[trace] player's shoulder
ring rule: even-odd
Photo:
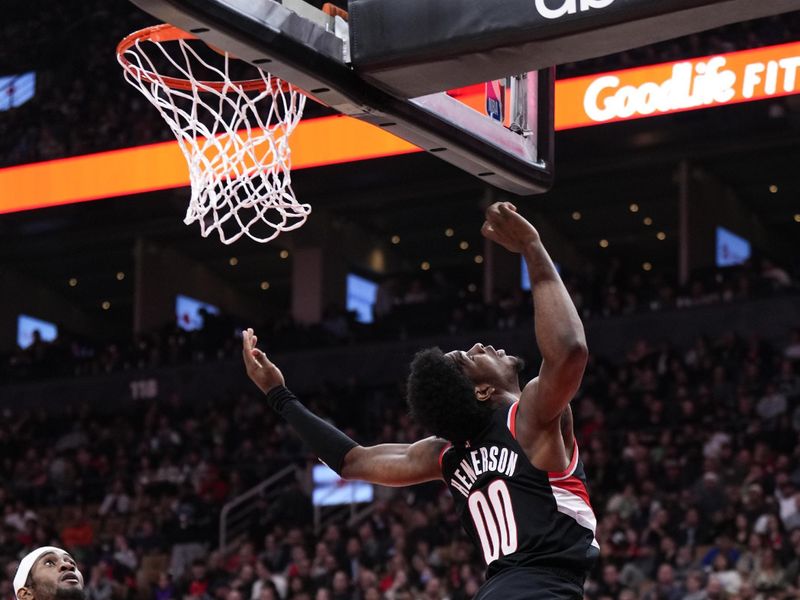
[[[493,425],[492,429],[493,433],[505,436],[510,435],[515,438],[516,419],[518,410],[520,406],[520,401],[518,400],[511,403],[496,408],[493,412],[492,419]]]
[[[454,444],[448,441],[441,451],[443,454],[457,454],[469,451],[475,447],[488,441],[496,441],[512,435],[513,419],[515,408],[518,403],[514,403],[493,408],[482,430],[470,440],[462,444]],[[440,441],[441,438],[434,438]]]
[[[516,410],[518,407],[518,402],[497,407],[492,410],[491,415],[482,431],[471,440],[469,445],[474,446],[489,442],[502,442],[507,443],[509,439],[514,437],[515,417]]]
[[[418,457],[422,455],[426,457],[434,457],[438,459],[441,464],[442,455],[453,445],[448,441],[435,435],[422,439],[416,442],[409,447],[409,453]]]

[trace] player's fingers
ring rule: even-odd
[[[264,366],[260,357],[261,350],[256,349],[252,349],[248,354],[250,360],[252,365],[257,368]]]
[[[493,213],[491,214],[487,213],[486,218],[486,222],[490,227],[495,228],[502,226],[502,222],[501,218],[498,213]]]
[[[489,206],[486,211],[485,217],[487,221],[491,222],[496,221],[500,214],[499,205],[501,204],[496,202]]]
[[[500,244],[504,243],[501,234],[490,225],[481,230],[482,235],[487,239],[496,243]]]
[[[246,369],[249,371],[252,369],[257,369],[259,366],[258,362],[252,353],[257,352],[249,347],[245,346],[243,349],[243,361],[244,359]]]
[[[265,353],[257,349],[252,350],[252,355],[258,365],[262,367],[267,367],[271,365],[271,363],[265,354]]]
[[[510,203],[502,202],[494,204],[491,213],[487,213],[487,220],[498,227],[504,227],[515,214],[507,205]]]
[[[507,202],[499,204],[498,211],[500,216],[504,218],[510,217],[516,210],[514,206]]]

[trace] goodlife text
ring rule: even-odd
[[[621,85],[621,79],[612,74],[599,77],[588,86],[584,98],[584,109],[588,117],[597,123],[695,108],[715,104],[722,104],[793,92],[797,83],[797,72],[800,67],[800,55],[762,62],[752,62],[737,70],[727,68],[727,59],[722,56],[716,56],[705,61],[675,63],[669,78],[663,81],[649,81],[636,85]]]

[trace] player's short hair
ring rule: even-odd
[[[455,363],[446,357],[438,346],[419,351],[412,360],[407,385],[407,400],[412,417],[432,433],[455,444],[462,444],[474,437],[485,427],[492,411],[486,403],[478,401],[475,395],[474,385]]]

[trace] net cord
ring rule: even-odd
[[[291,185],[291,152],[287,139],[300,120],[306,97],[292,86],[283,86],[264,71],[259,71],[264,89],[245,90],[229,77],[231,57],[224,53],[222,69],[208,63],[182,38],[169,43],[178,44],[179,53],[169,52],[161,42],[144,39],[137,41],[124,51],[124,56],[125,78],[156,107],[175,135],[189,167],[191,186],[191,197],[184,221],[187,225],[198,221],[203,238],[216,231],[223,243],[231,244],[245,235],[258,242],[268,242],[284,231],[291,231],[303,225],[310,214],[310,205],[298,203]],[[158,59],[164,59],[192,84],[189,90],[172,88],[165,82],[148,50],[154,46],[159,50]],[[195,75],[195,69],[200,67],[212,73],[223,83],[212,87]]]

